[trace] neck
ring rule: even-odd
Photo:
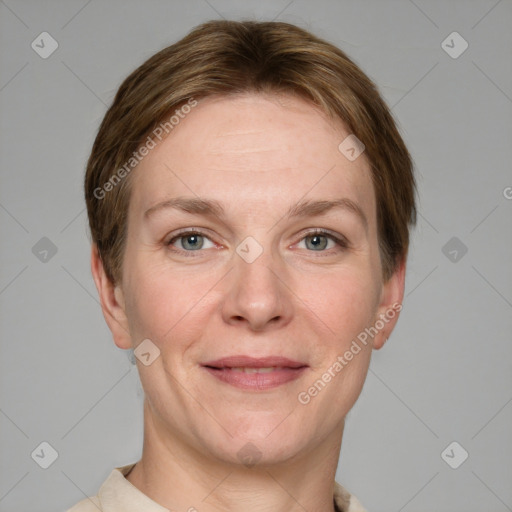
[[[242,504],[245,512],[268,510],[276,512],[302,512],[306,510],[313,512],[336,512],[333,501],[334,483],[344,425],[340,429],[307,452],[287,460],[265,465],[256,464],[251,467],[226,462],[197,450],[178,432],[170,432],[154,417],[146,398],[144,405],[144,441],[142,458],[127,476],[127,480],[155,502],[171,510],[211,512],[240,510]]]

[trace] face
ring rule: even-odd
[[[194,107],[171,133],[143,159],[133,174],[122,282],[113,291],[114,300],[101,300],[117,346],[131,349],[149,338],[151,350],[160,355],[149,365],[136,362],[154,421],[173,438],[179,438],[211,458],[238,463],[241,449],[250,442],[257,447],[261,462],[274,463],[307,454],[338,430],[361,392],[373,348],[380,348],[393,328],[399,313],[392,306],[402,300],[404,266],[383,284],[377,233],[376,205],[369,167],[364,153],[354,161],[348,160],[337,147],[349,134],[342,125],[334,124],[312,105],[297,98],[248,94],[229,98],[207,98]],[[99,266],[92,266],[100,292],[106,294]]]

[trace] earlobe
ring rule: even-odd
[[[404,294],[406,263],[404,257],[397,266],[391,277],[383,284],[381,295],[381,300],[378,309],[375,324],[378,331],[373,340],[373,348],[377,350],[383,347],[390,336],[398,320],[399,314],[402,308],[402,302]]]
[[[132,348],[131,337],[130,339],[127,317],[125,311],[125,305],[124,296],[120,285],[114,285],[108,277],[104,269],[96,244],[92,244],[91,251],[91,270],[99,296],[102,310],[105,320],[112,334],[115,343],[119,348],[126,349]]]

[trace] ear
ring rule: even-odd
[[[99,296],[102,310],[104,317],[113,337],[115,343],[119,348],[126,349],[132,348],[132,345],[125,308],[125,303],[123,293],[120,285],[114,285],[106,275],[96,244],[93,243],[91,250],[91,270]]]
[[[377,350],[383,346],[391,334],[397,322],[402,306],[402,302],[404,294],[406,263],[406,258],[404,257],[390,278],[383,284],[380,302],[375,320],[375,326],[378,331],[373,340],[373,348]]]

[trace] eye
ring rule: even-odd
[[[170,239],[167,243],[168,246],[173,246],[179,250],[188,252],[192,252],[197,251],[201,249],[205,249],[214,247],[214,243],[202,233],[198,231],[187,231],[179,234]],[[176,247],[175,241],[179,246]],[[210,246],[207,245],[209,242]]]
[[[299,243],[305,242],[305,248],[315,252],[325,252],[326,248],[328,250],[338,246],[338,249],[343,249],[348,247],[347,242],[342,237],[338,237],[325,230],[318,229],[308,233],[306,235]]]

